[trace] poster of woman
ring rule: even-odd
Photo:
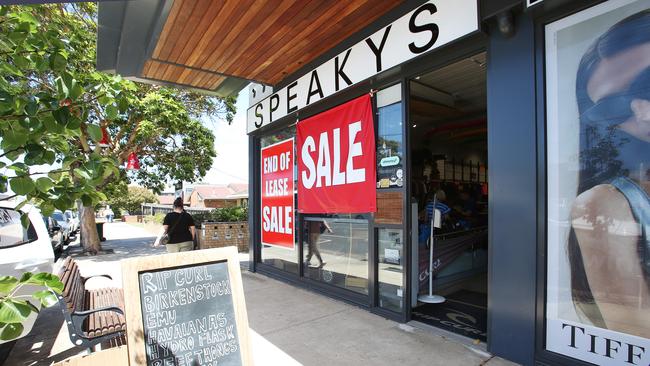
[[[547,255],[546,349],[600,365],[650,365],[650,6],[650,0],[611,0],[551,23],[545,27],[546,51],[547,147]]]

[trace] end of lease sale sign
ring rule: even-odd
[[[294,203],[294,139],[289,139],[261,149],[261,186],[262,190],[261,199],[261,213],[262,221],[261,240],[263,245],[268,245],[290,249],[294,249],[295,222]]]
[[[299,195],[298,210],[302,213],[361,213],[376,212],[376,155],[374,125],[370,96],[365,95],[351,101],[299,122],[297,126]]]

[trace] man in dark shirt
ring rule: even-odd
[[[179,197],[174,202],[174,211],[167,214],[163,221],[163,226],[159,235],[154,244],[156,247],[160,245],[160,240],[164,233],[167,233],[169,237],[166,247],[168,253],[187,251],[193,250],[195,233],[195,226],[194,221],[191,215],[184,211],[182,199]]]

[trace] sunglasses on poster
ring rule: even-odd
[[[627,90],[605,97],[583,112],[581,119],[587,122],[608,122],[614,124],[622,123],[631,117],[634,113],[631,106],[632,101],[636,99],[646,100],[650,101],[650,66],[640,73]]]

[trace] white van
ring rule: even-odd
[[[0,202],[0,276],[13,276],[19,279],[25,271],[35,273],[44,272],[53,273],[54,254],[50,237],[41,214],[39,210],[29,205],[24,206],[20,211],[27,213],[30,222],[28,228],[23,228],[20,218],[22,214],[14,209],[15,203]],[[31,330],[36,319],[37,314],[33,312],[23,324],[24,329],[19,338],[27,335]],[[25,286],[18,290],[17,295],[30,295],[37,289],[32,286]],[[0,344],[7,342],[0,340]],[[32,302],[36,305],[36,301]]]

